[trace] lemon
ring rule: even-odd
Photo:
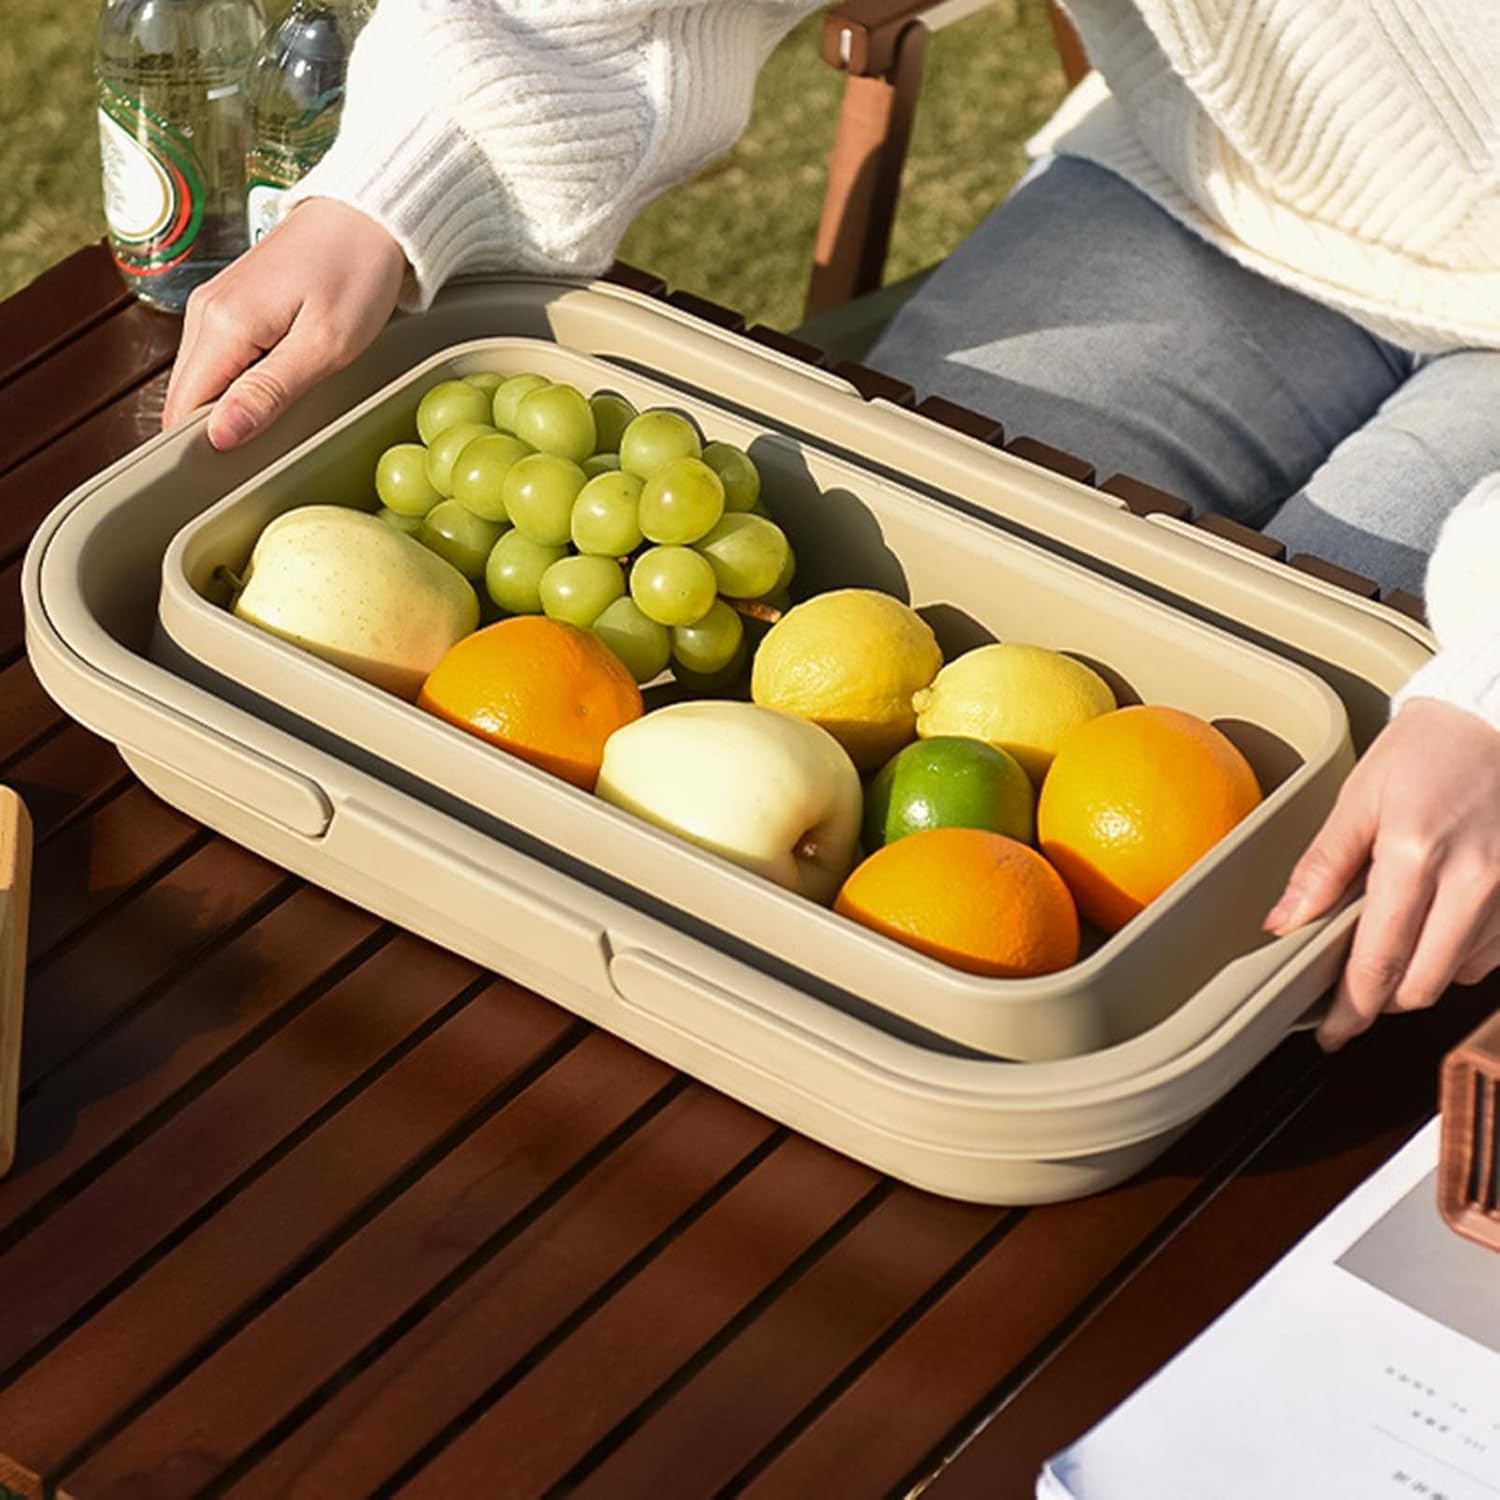
[[[751,697],[758,704],[816,722],[838,740],[861,771],[874,769],[915,737],[913,695],[931,683],[942,666],[941,650],[930,627],[910,607],[888,595],[867,589],[845,589],[822,594],[792,608],[768,631],[755,655]]]
[[[1039,786],[1063,738],[1081,723],[1117,707],[1112,691],[1099,674],[1076,660],[1041,646],[1002,642],[975,648],[944,667],[929,687],[914,694],[917,733],[922,739],[956,735],[983,740],[1013,756]]]

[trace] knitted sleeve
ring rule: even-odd
[[[1500,730],[1500,476],[1499,472],[1481,481],[1447,519],[1429,565],[1425,587],[1431,623],[1441,645],[1437,655],[1413,675],[1394,700],[1393,709],[1414,697],[1431,697],[1468,709]]]
[[[382,224],[401,245],[414,274],[404,306],[421,310],[450,276],[483,270],[592,275],[607,266],[627,225],[650,199],[731,145],[748,119],[756,75],[775,43],[820,0],[383,0],[353,50],[340,137],[287,202],[318,195],[344,201]]]

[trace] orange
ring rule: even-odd
[[[948,827],[912,833],[880,848],[852,872],[835,902],[835,910],[899,942],[967,972],[993,977],[1025,977],[1053,972],[1074,963],[1078,955],[1079,925],[1072,899],[1059,876],[1037,852],[1008,837],[988,830]]]
[[[1176,880],[1260,802],[1262,793],[1248,761],[1225,735],[1203,719],[1181,710],[1140,704],[1103,714],[1077,727],[1065,737],[1043,785],[1038,807],[1038,839],[1043,852],[1061,874],[1085,918],[1107,932],[1115,932]]]
[[[642,716],[642,695],[631,673],[605,644],[588,631],[541,616],[514,616],[460,639],[439,661],[426,680],[417,701],[418,706],[590,792],[599,774],[605,740],[618,728]]]

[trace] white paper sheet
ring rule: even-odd
[[[1440,1121],[1434,1120],[1380,1171],[1359,1188],[1198,1339],[1080,1441],[1048,1463],[1037,1485],[1041,1500],[1500,1500],[1500,1256],[1453,1235],[1439,1218],[1434,1195]]]

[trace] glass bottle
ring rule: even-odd
[[[296,0],[289,12],[266,36],[252,67],[248,91],[249,147],[246,165],[247,191],[246,208],[250,241],[256,242],[277,223],[283,194],[313,167],[333,143],[339,127],[349,53],[372,8],[364,0]]]
[[[181,311],[191,290],[230,262],[248,244],[244,221],[245,85],[249,66],[266,25],[261,0],[104,0],[96,32],[96,71],[105,210],[112,252],[128,286],[141,299],[166,310]]]

